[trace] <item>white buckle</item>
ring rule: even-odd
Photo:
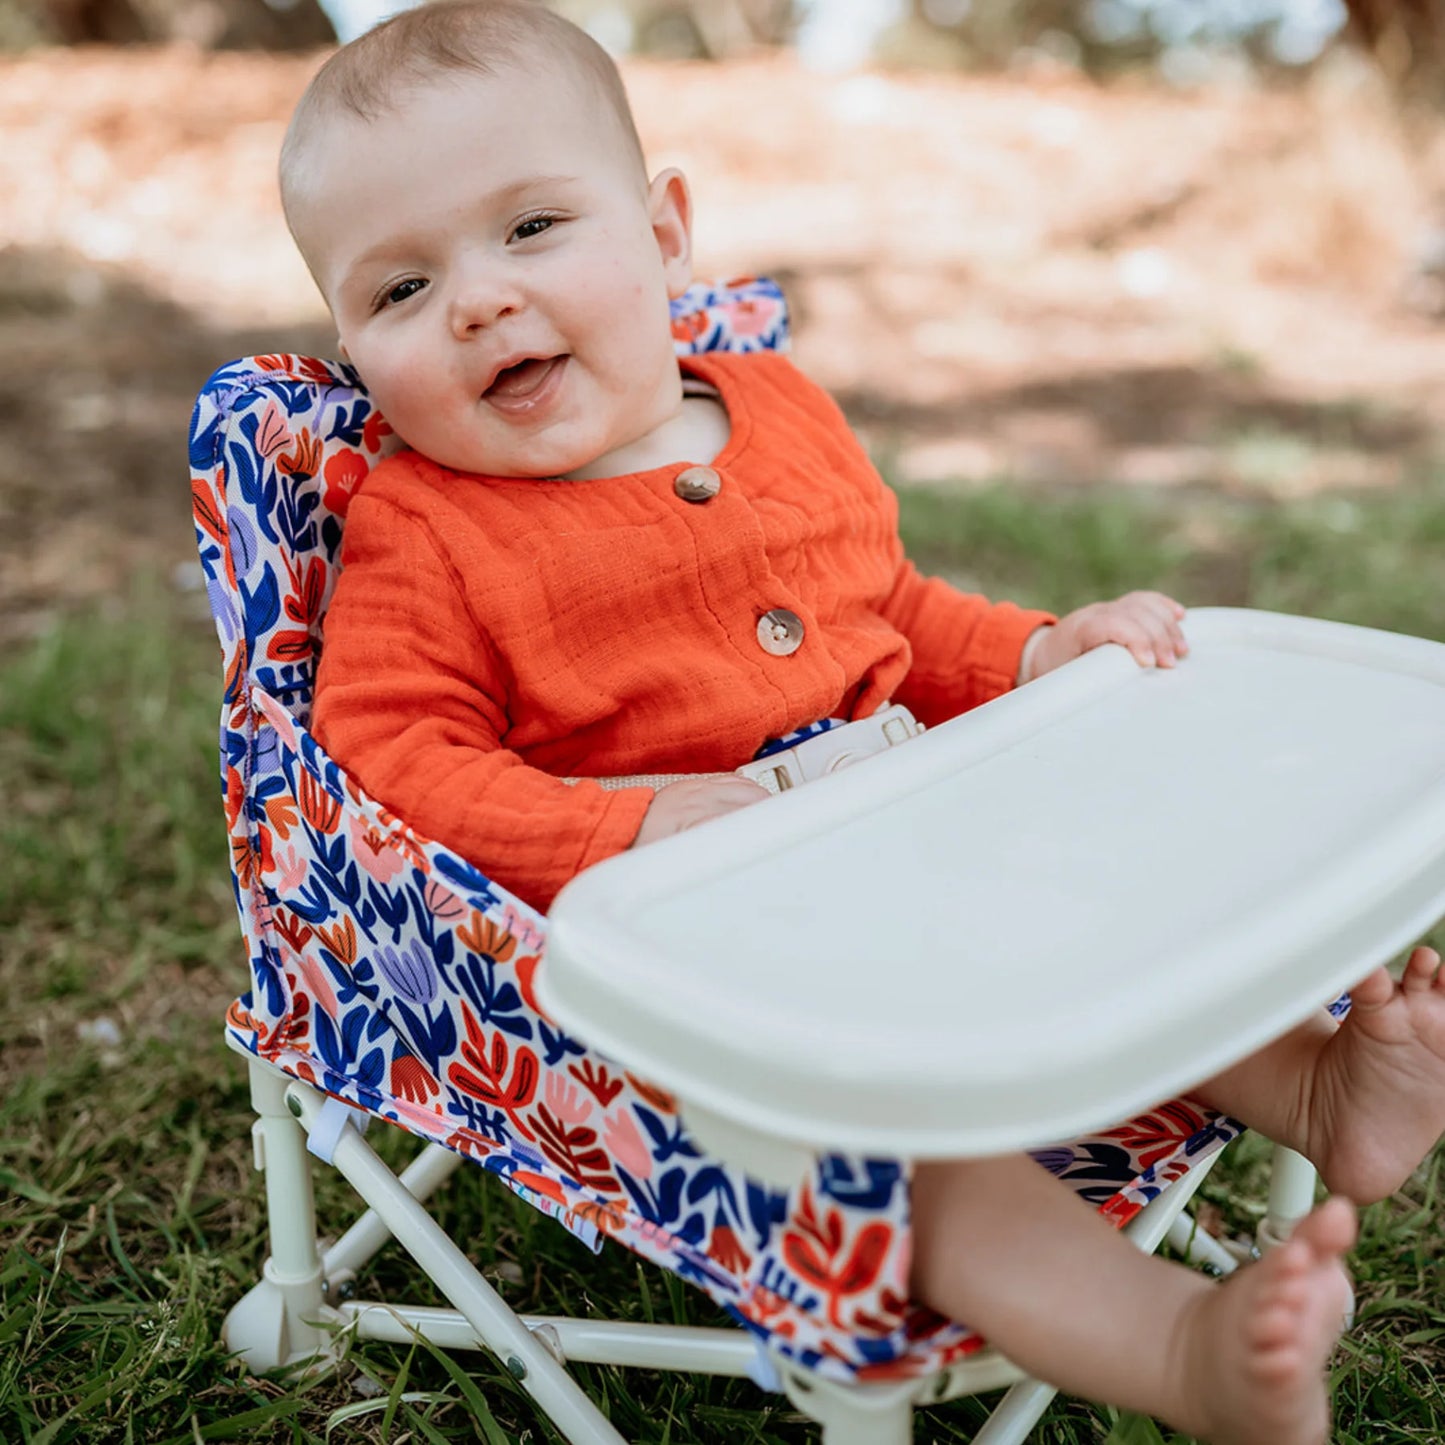
[[[907,708],[895,704],[882,707],[872,715],[826,731],[779,752],[736,768],[737,774],[754,780],[773,793],[779,793],[838,771],[862,759],[909,740],[924,730]]]

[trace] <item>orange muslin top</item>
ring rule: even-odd
[[[559,778],[731,770],[752,757],[763,743],[822,717],[864,717],[890,698],[934,724],[1011,688],[1025,638],[1051,615],[973,596],[918,574],[902,554],[895,501],[828,396],[776,354],[688,357],[683,370],[716,387],[730,417],[731,439],[710,465],[721,484],[707,500],[687,501],[674,485],[689,463],[591,481],[504,479],[451,472],[407,451],[380,462],[354,496],[346,522],[341,573],[326,622],[313,725],[322,745],[376,797],[414,828],[466,857],[502,886],[543,910],[570,877],[632,843],[653,790],[563,784]],[[790,655],[774,655],[761,645],[758,619],[783,608],[802,621],[802,641]]]

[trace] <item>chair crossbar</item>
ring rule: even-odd
[[[389,1228],[373,1208],[368,1208],[322,1255],[322,1272],[329,1288],[328,1295],[334,1301],[340,1288],[353,1280],[377,1252],[393,1237]],[[466,1162],[461,1154],[437,1144],[427,1144],[398,1177],[398,1181],[417,1202],[424,1202]]]
[[[521,1315],[517,1318],[562,1362],[596,1364],[627,1368],[644,1368],[739,1378],[749,1377],[759,1360],[753,1338],[736,1329],[577,1319],[569,1317]],[[405,1344],[418,1336],[442,1348],[468,1350],[488,1348],[459,1311],[425,1306],[399,1306],[381,1302],[353,1300],[341,1305],[338,1312],[358,1338]]]

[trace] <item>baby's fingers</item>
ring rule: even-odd
[[[1139,666],[1147,668],[1155,666],[1173,666],[1172,654],[1167,662],[1161,660],[1160,654],[1164,649],[1161,632],[1151,626],[1148,619],[1132,613],[1120,613],[1110,620],[1106,640],[1125,647]]]
[[[1120,599],[1117,605],[1142,626],[1147,637],[1148,661],[1144,660],[1134,648],[1129,648],[1142,665],[1171,667],[1188,653],[1188,644],[1180,624],[1186,610],[1171,598],[1156,592],[1137,592]]]

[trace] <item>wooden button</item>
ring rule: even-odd
[[[718,494],[722,484],[720,475],[715,469],[705,466],[694,466],[683,469],[674,480],[674,489],[679,498],[691,503],[705,502]]]
[[[757,627],[758,640],[764,651],[774,656],[789,656],[799,648],[803,640],[805,630],[801,619],[794,613],[786,609],[772,609],[760,618]]]

